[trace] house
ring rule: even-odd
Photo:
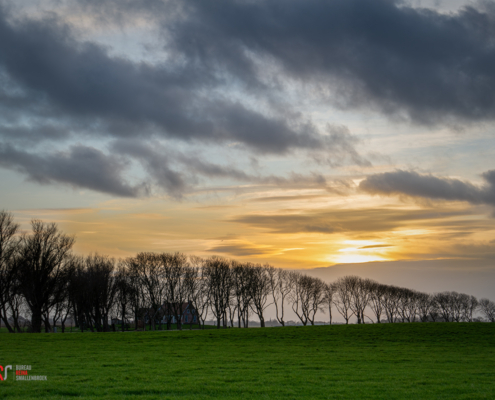
[[[138,326],[143,326],[143,319],[145,324],[149,324],[152,317],[154,316],[155,320],[155,325],[162,324],[166,324],[169,319],[172,324],[178,323],[175,314],[177,312],[181,324],[197,323],[198,321],[197,313],[191,302],[185,302],[180,305],[177,303],[165,303],[155,312],[153,308],[141,308],[139,311],[139,315]]]
[[[195,309],[190,301],[189,303],[183,303],[179,309],[179,316],[181,324],[193,323],[197,323],[197,314]],[[176,319],[174,315],[174,308],[172,305],[166,306],[165,304],[162,306],[163,310],[168,310],[164,314],[162,318],[162,323],[166,323],[169,316],[170,316],[172,323],[177,323]]]

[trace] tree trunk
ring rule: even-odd
[[[4,308],[2,313],[0,313],[0,317],[2,321],[3,321],[9,332],[10,333],[15,333],[8,321],[7,314],[5,308]]]
[[[138,327],[138,311],[137,307],[135,307],[134,314],[135,327],[135,331],[137,331]]]
[[[124,332],[125,328],[125,306],[122,307],[121,322],[121,331]]]
[[[41,333],[42,318],[42,314],[41,310],[32,310],[32,321],[31,319],[32,331],[34,333]]]
[[[45,333],[48,333],[52,331],[52,330],[49,319],[49,315],[47,314],[44,319]]]
[[[103,331],[105,332],[109,331],[108,319],[108,315],[106,312],[103,316],[104,320],[103,318]]]

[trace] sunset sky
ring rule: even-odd
[[[11,210],[26,231],[32,218],[58,223],[64,232],[77,235],[76,252],[86,254],[95,251],[117,257],[127,257],[141,251],[182,252],[204,256],[217,255],[292,269],[334,268],[339,274],[356,273],[413,286],[430,285],[427,290],[462,290],[489,296],[495,272],[495,2],[367,0],[22,0],[0,0],[0,209]]]

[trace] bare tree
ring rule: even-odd
[[[108,331],[108,323],[110,311],[114,305],[117,291],[116,280],[114,272],[115,270],[115,260],[107,256],[100,255],[96,254],[86,257],[86,273],[89,285],[89,292],[92,298],[92,305],[91,309],[93,314],[93,320],[97,331]]]
[[[9,298],[8,303],[8,309],[10,313],[10,317],[12,321],[13,327],[15,332],[22,332],[22,327],[21,329],[20,322],[21,312],[24,308],[25,302],[23,296],[16,290],[14,290]]]
[[[419,293],[417,298],[418,312],[421,322],[428,322],[429,319],[432,318],[432,312],[434,317],[435,314],[436,305],[432,295],[424,293]]]
[[[397,322],[399,305],[401,292],[400,293],[400,288],[392,285],[386,285],[385,290],[383,297],[383,304],[386,316],[389,323],[393,323]]]
[[[191,272],[186,275],[186,283],[188,294],[188,301],[192,304],[196,314],[198,323],[204,330],[205,320],[208,314],[209,302],[209,288],[205,279],[203,270],[205,261],[202,258],[195,256],[190,257]]]
[[[468,322],[473,322],[473,316],[476,311],[479,307],[479,303],[476,297],[471,295],[466,300],[463,309],[463,319]]]
[[[469,301],[469,297],[467,294],[461,293],[453,292],[453,317],[455,322],[459,322],[463,321],[466,314],[466,309],[468,306]]]
[[[251,268],[251,275],[252,277],[249,289],[251,293],[252,303],[251,308],[258,317],[260,321],[260,327],[265,327],[264,313],[267,307],[273,303],[269,303],[268,297],[270,293],[270,278],[268,273],[269,265],[261,266],[262,265],[257,265]]]
[[[136,288],[132,280],[132,274],[126,266],[125,262],[120,261],[118,268],[115,282],[116,290],[116,302],[117,314],[121,322],[121,331],[124,332],[132,310],[132,303],[133,299],[136,295]]]
[[[63,287],[61,280],[64,275],[64,270],[70,260],[70,252],[75,240],[74,237],[66,235],[60,232],[55,224],[46,224],[38,220],[32,220],[33,233],[22,237],[18,266],[19,276],[19,287],[31,311],[32,325],[32,330],[37,333],[41,332],[42,317],[47,313],[55,302],[59,301],[59,297]]]
[[[317,278],[312,278],[308,281],[309,286],[307,289],[308,296],[309,298],[307,312],[307,317],[311,324],[314,325],[316,313],[319,311],[325,312],[323,306],[325,303],[325,293],[326,285],[321,279]]]
[[[76,326],[83,332],[89,324],[86,321],[86,310],[89,306],[88,294],[85,288],[86,284],[86,277],[84,271],[84,259],[81,257],[73,257],[73,271],[69,281],[69,287],[68,291],[69,295],[69,302],[71,306]]]
[[[135,317],[141,318],[143,325],[143,329],[145,329],[147,318],[150,325],[151,329],[156,330],[156,320],[167,297],[168,286],[165,281],[165,263],[166,255],[160,255],[153,253],[143,253],[136,254],[136,257],[128,258],[125,262],[129,269],[130,274],[134,277],[139,292],[140,302],[145,307],[139,310],[140,315]],[[171,328],[168,322],[167,329]]]
[[[161,259],[164,266],[167,299],[167,309],[171,311],[176,321],[177,329],[182,330],[182,316],[185,311],[184,306],[188,296],[188,287],[184,283],[185,272],[188,267],[187,257],[183,254],[179,253],[175,253],[174,255],[166,254],[161,254]]]
[[[14,333],[14,328],[10,325],[8,315],[8,308],[18,290],[17,270],[14,258],[19,248],[19,240],[16,236],[20,226],[14,222],[13,214],[4,211],[0,211],[0,318],[10,333]]]
[[[303,297],[304,297],[302,293],[304,289],[302,280],[304,276],[300,273],[296,272],[290,272],[291,285],[293,289],[289,294],[289,299],[293,311],[297,316],[304,326],[306,326],[308,321],[303,312],[304,305],[303,304]]]
[[[381,323],[381,318],[384,311],[384,302],[383,298],[386,292],[386,286],[373,281],[369,280],[368,285],[368,289],[370,294],[368,306],[372,311],[376,319],[376,323]]]
[[[232,260],[231,265],[232,302],[234,300],[238,319],[238,327],[241,328],[241,320],[245,329],[247,328],[249,323],[249,312],[252,302],[252,291],[249,289],[253,278],[251,264],[242,264]]]
[[[317,311],[323,311],[323,306],[325,299],[325,286],[324,282],[317,278],[310,277],[299,273],[291,273],[294,289],[289,295],[292,302],[292,309],[305,327],[309,321],[314,326],[314,321]]]
[[[226,312],[230,301],[232,288],[232,278],[229,261],[220,257],[213,256],[207,259],[203,268],[205,279],[209,288],[208,294],[210,306],[213,314],[217,320],[217,327],[219,330],[223,320],[223,326],[226,327]]]
[[[329,325],[333,324],[332,323],[332,306],[334,301],[334,297],[335,293],[334,288],[331,284],[325,284],[324,289],[324,302],[328,308],[329,314]]]
[[[347,287],[349,291],[350,299],[350,308],[353,313],[357,318],[357,323],[359,324],[364,323],[364,311],[368,304],[370,296],[369,286],[366,281],[356,276],[346,276],[342,278],[345,282],[345,287]]]
[[[489,300],[489,299],[484,298],[479,301],[479,306],[482,313],[487,320],[491,322],[495,322],[495,302]]]
[[[183,284],[186,292],[186,297],[187,303],[192,305],[192,314],[191,318],[189,322],[189,328],[192,329],[192,324],[198,320],[198,316],[194,314],[195,307],[195,299],[197,298],[197,294],[200,288],[201,281],[200,280],[200,267],[196,267],[195,265],[190,265],[184,272]]]
[[[445,322],[453,322],[455,317],[455,311],[454,298],[457,293],[451,292],[443,292],[435,294],[434,299],[438,309],[441,316]]]
[[[275,306],[276,316],[277,321],[283,326],[285,326],[284,315],[286,299],[291,291],[293,290],[292,280],[290,279],[289,272],[286,270],[270,267],[267,271],[269,276],[271,293],[272,293],[273,302]],[[330,315],[330,321],[331,319],[331,313]]]
[[[350,319],[354,313],[351,306],[352,298],[350,281],[344,278],[340,278],[331,285],[334,290],[335,295],[333,304],[334,304],[337,310],[342,316],[348,325]]]
[[[75,272],[77,266],[78,260],[76,257],[72,257],[68,263],[67,268],[65,268],[61,277],[61,284],[59,301],[53,302],[53,307],[51,311],[53,320],[54,327],[56,327],[57,322],[60,321],[62,330],[62,333],[65,333],[65,324],[71,312],[72,306],[70,294],[71,284],[72,277]]]
[[[414,322],[416,318],[418,311],[418,304],[419,294],[412,290],[405,288],[397,288],[398,297],[398,301],[397,306],[399,316],[400,315],[402,322]]]

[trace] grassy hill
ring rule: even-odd
[[[412,324],[351,325],[254,329],[238,329],[172,332],[158,332],[43,334],[5,334],[0,336],[0,365],[31,364],[30,375],[46,375],[48,380],[37,382],[14,381],[12,375],[0,384],[0,398],[5,399],[45,398],[56,399],[79,397],[121,399],[144,398],[148,399],[179,398],[209,399],[214,398],[249,399],[258,398],[283,399],[358,399],[495,399],[495,324],[416,323]]]

